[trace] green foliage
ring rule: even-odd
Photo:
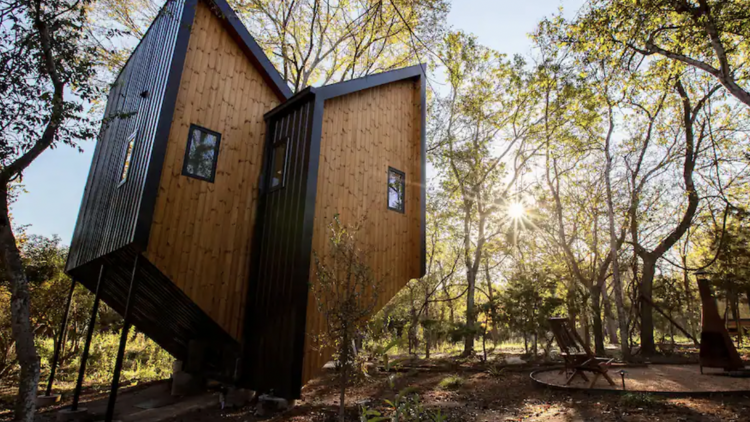
[[[439,410],[435,411],[425,409],[421,402],[419,395],[412,390],[405,390],[396,395],[393,400],[384,400],[387,407],[383,412],[363,406],[361,407],[360,418],[360,422],[380,422],[384,421],[399,422],[416,422],[420,421],[439,422],[444,422],[448,420]]]
[[[493,377],[495,378],[499,378],[503,376],[504,376],[505,368],[496,364],[491,364],[488,370],[488,374]]]
[[[556,295],[557,285],[556,281],[547,277],[545,272],[537,271],[530,271],[516,274],[509,282],[506,288],[500,295],[498,301],[498,308],[499,317],[511,330],[529,335],[534,334],[542,334],[548,330],[548,319],[560,311],[563,300]]]
[[[666,68],[672,65],[678,68],[692,67],[721,82],[728,91],[749,106],[748,85],[750,74],[744,63],[750,51],[750,30],[745,23],[750,9],[748,2],[740,0],[704,0],[699,2],[656,0],[641,1],[621,0],[596,0],[589,3],[571,26],[566,40],[588,55],[635,65],[645,56],[654,68]]]
[[[72,281],[64,272],[68,249],[60,244],[60,239],[56,237],[28,236],[20,246],[24,268],[29,278],[31,297],[31,322],[36,335],[36,347],[41,361],[42,381],[48,373]],[[86,376],[88,381],[95,384],[109,382],[114,366],[119,340],[119,333],[122,327],[122,318],[104,303],[100,303],[94,337],[92,341]],[[84,338],[88,328],[89,317],[93,303],[93,295],[83,286],[78,284],[75,289],[67,328],[66,341],[60,355],[59,368],[56,379],[64,384],[74,382],[77,375]],[[123,369],[124,379],[145,381],[169,377],[173,357],[141,333],[133,332],[128,343],[127,354]],[[10,294],[7,283],[0,283],[0,381],[10,383],[19,370],[11,333]]]
[[[455,390],[460,388],[464,384],[464,380],[461,376],[457,375],[452,375],[442,379],[438,384],[438,388],[445,390]]]
[[[138,332],[132,332],[129,338],[125,358],[122,369],[122,382],[144,382],[169,378],[174,358],[143,334]],[[119,345],[120,333],[116,332],[98,331],[92,340],[89,358],[86,370],[86,382],[93,385],[107,385],[111,380]],[[75,382],[80,362],[80,352],[60,365],[56,378],[56,384],[71,387]],[[48,371],[54,351],[54,338],[42,338],[37,343],[37,349],[40,355],[43,372]]]
[[[352,345],[355,341],[366,337],[367,322],[376,306],[381,282],[373,276],[365,258],[366,252],[360,249],[358,241],[359,225],[347,226],[341,223],[337,213],[328,228],[329,238],[329,247],[325,255],[314,254],[315,272],[315,280],[312,284],[311,289],[316,300],[318,310],[324,321],[326,330],[315,339],[317,346],[332,351],[339,370],[340,396],[340,409],[339,420],[345,419],[345,390],[356,361],[364,359],[364,354],[355,352]]]
[[[0,120],[4,127],[0,134],[0,165],[3,169],[3,185],[22,172],[39,153],[48,147],[60,144],[78,147],[80,142],[94,138],[96,129],[93,121],[85,112],[82,102],[96,99],[101,94],[95,85],[90,84],[95,74],[95,50],[86,43],[86,34],[80,29],[86,24],[89,1],[75,2],[64,0],[45,0],[40,2],[4,2],[0,7],[0,13],[3,17],[3,30],[0,34],[0,82]],[[14,164],[23,154],[31,151],[35,152]]]
[[[621,406],[631,409],[640,408],[645,408],[650,407],[656,405],[662,401],[658,396],[646,393],[635,393],[627,392],[620,397],[620,402]]]

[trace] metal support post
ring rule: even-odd
[[[71,410],[77,411],[83,382],[85,375],[86,365],[89,352],[90,344],[92,340],[95,327],[96,319],[102,288],[102,283],[105,271],[105,266],[101,265],[95,292],[95,297],[85,343],[80,365],[78,377],[75,388]]]
[[[76,283],[75,279],[73,279],[67,300],[67,302],[61,325],[59,336],[56,343],[52,360],[48,382],[45,395],[50,396],[51,394],[59,358],[63,346],[65,341],[68,320],[73,296]]]
[[[113,375],[108,404],[105,417],[105,422],[112,422],[113,420],[120,377],[131,321],[132,308],[135,301],[135,296],[137,285],[137,275],[140,255],[136,255],[132,272],[125,310],[123,317],[124,318],[123,327],[121,333],[119,346]]]

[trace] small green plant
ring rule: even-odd
[[[392,390],[395,388],[395,382],[397,377],[396,374],[390,374],[387,379],[389,388]]]
[[[645,393],[625,393],[620,399],[621,406],[631,408],[637,408],[650,407],[658,404],[661,401],[658,397],[651,394]]]
[[[399,395],[403,397],[405,397],[409,396],[413,394],[416,395],[418,390],[417,391],[417,387],[412,386],[408,386],[399,391]]]
[[[390,343],[378,347],[373,351],[375,357],[381,360],[383,367],[386,372],[390,372],[391,368],[391,363],[389,357],[388,352],[395,347],[399,346],[401,342],[402,342],[400,338],[395,338]]]
[[[464,379],[457,375],[452,375],[442,379],[438,384],[438,388],[445,390],[454,390],[460,388],[464,383]]]
[[[434,412],[424,408],[418,394],[414,392],[414,387],[407,387],[396,395],[393,400],[385,400],[387,408],[382,412],[362,406],[360,414],[360,422],[379,422],[383,421],[400,422],[416,422],[420,421],[439,422],[446,422],[447,418],[438,410]]]
[[[503,376],[504,375],[505,367],[503,367],[497,364],[494,364],[489,367],[488,372],[489,375],[495,378],[499,378]]]

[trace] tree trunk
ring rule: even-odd
[[[349,357],[349,337],[347,331],[349,327],[343,326],[344,332],[342,341],[343,343],[340,350],[341,352],[340,360],[341,364],[340,385],[339,399],[340,403],[339,412],[339,422],[345,422],[346,416],[345,396],[348,379]]]
[[[428,324],[423,327],[423,332],[425,344],[425,358],[428,359],[430,358],[431,340],[432,335],[431,334],[431,326]],[[428,322],[430,319],[429,298],[430,297],[426,296],[425,303],[425,318]]]
[[[347,369],[348,365],[343,365],[342,370],[340,384],[340,391],[339,398],[340,402],[339,417],[339,422],[345,422],[346,418],[345,396],[348,372]]]
[[[467,293],[466,326],[467,331],[465,335],[464,350],[462,354],[464,356],[471,356],[474,351],[474,328],[476,324],[475,295],[475,288],[476,274],[471,269],[467,269],[467,278],[468,286]]]
[[[640,333],[641,341],[641,354],[645,356],[650,356],[656,354],[654,335],[653,310],[649,301],[645,301],[641,300],[641,329]],[[650,257],[642,257],[643,264],[641,282],[641,295],[650,300],[652,300],[653,281],[655,273],[656,260]]]
[[[588,316],[589,310],[586,303],[589,298],[584,298],[582,309],[581,322],[581,329],[583,333],[583,340],[587,347],[591,347],[590,323],[589,314]]]
[[[569,282],[566,297],[566,305],[568,313],[568,318],[570,321],[572,327],[575,327],[577,322],[578,310],[577,304],[575,302],[575,281],[571,278]]]
[[[523,333],[524,343],[524,352],[527,356],[529,352],[528,349],[528,340],[526,332]]]
[[[36,409],[36,401],[37,391],[40,374],[40,363],[34,343],[34,335],[30,318],[30,298],[28,282],[22,264],[21,258],[11,226],[9,215],[7,186],[3,186],[0,192],[0,198],[2,209],[0,216],[0,257],[6,280],[10,281],[11,295],[11,323],[13,335],[16,346],[16,353],[20,367],[19,386],[15,407],[15,421],[33,422]]]
[[[732,302],[731,300],[733,317],[735,321],[737,329],[737,343],[738,347],[742,347],[742,328],[740,324],[739,299],[739,295],[734,287],[732,289]]]
[[[605,184],[609,233],[611,262],[613,277],[613,288],[620,331],[620,343],[622,356],[625,361],[630,359],[628,316],[624,306],[623,291],[619,263],[619,245],[615,225],[613,197],[611,185],[612,156],[610,152],[610,146],[611,134],[614,128],[614,123],[611,123],[610,130],[605,148],[605,156],[606,160],[605,171]],[[611,336],[616,340],[616,332],[612,330]],[[606,296],[606,283],[604,288]],[[610,108],[610,120],[612,118]]]
[[[687,313],[686,313],[688,324],[688,329],[694,338],[699,338],[697,334],[700,327],[700,315],[696,316],[696,311],[699,309],[693,309],[694,300],[687,267],[687,256],[683,255],[681,258],[683,267],[686,268],[683,271],[683,283],[685,291],[685,297],[687,308]]]
[[[601,315],[601,306],[600,302],[601,294],[601,290],[599,286],[594,284],[590,287],[591,301],[591,308],[593,325],[595,349],[595,353],[600,356],[604,356],[605,352],[602,320]]]
[[[604,312],[606,325],[611,344],[617,345],[620,344],[617,332],[617,322],[616,322],[612,312],[612,305],[609,297],[607,291],[606,284],[602,290],[602,301]]]

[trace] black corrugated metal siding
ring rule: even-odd
[[[185,0],[170,0],[164,7],[122,70],[110,92],[103,125],[96,148],[71,245],[67,269],[71,269],[132,243],[139,209],[144,193],[144,185],[153,149],[168,83],[180,83],[170,80],[170,71],[178,33],[183,25]],[[138,131],[127,181],[118,187],[123,166],[127,139],[136,130]]]
[[[246,323],[246,364],[243,383],[257,391],[268,391],[273,389],[276,394],[286,397],[299,397],[301,377],[302,357],[306,311],[311,239],[305,240],[304,225],[308,187],[308,172],[310,164],[310,143],[314,106],[314,100],[307,100],[267,121],[268,131],[266,149],[266,173],[270,166],[271,144],[286,137],[290,138],[285,184],[283,188],[262,194],[254,249],[257,253],[250,288],[247,307],[249,314]]]

